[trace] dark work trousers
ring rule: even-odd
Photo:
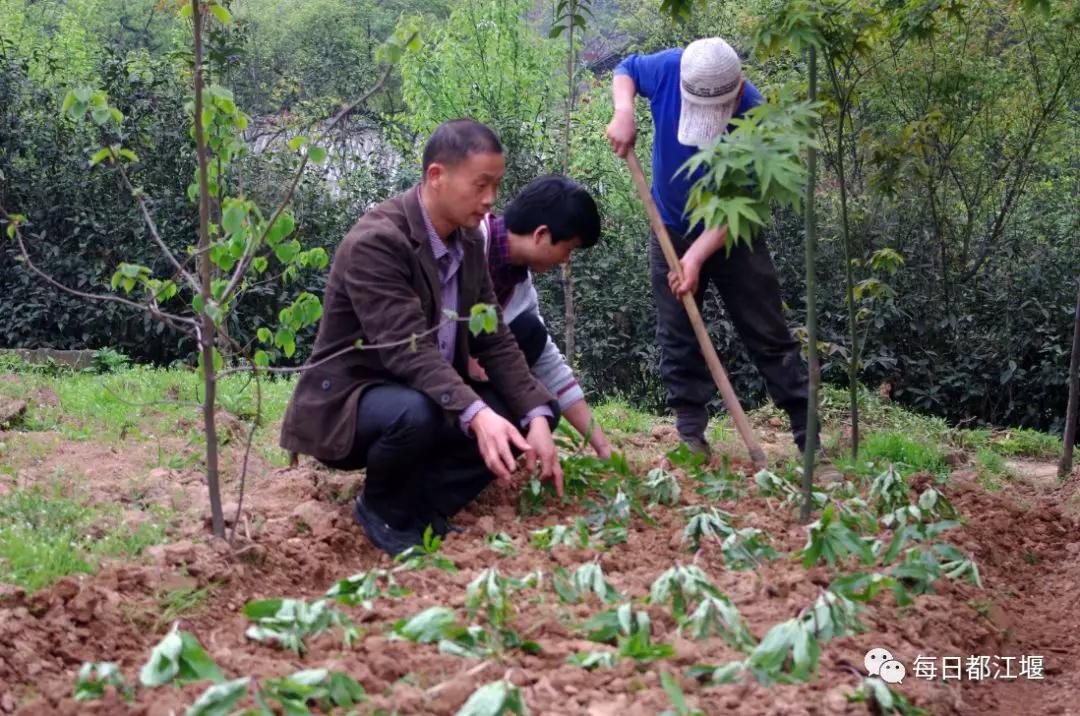
[[[777,274],[763,239],[755,239],[751,247],[741,242],[728,256],[723,248],[710,257],[702,268],[696,300],[700,309],[709,283],[715,286],[734,325],[756,367],[763,377],[771,399],[790,416],[793,435],[801,448],[805,439],[808,390],[808,374],[798,341],[791,334],[785,319]],[[651,283],[657,310],[657,339],[661,349],[661,374],[666,387],[668,407],[675,413],[678,431],[683,435],[702,437],[708,421],[707,404],[716,394],[716,387],[703,356],[688,316],[681,302],[670,289],[667,276],[669,269],[655,234],[650,242]],[[677,254],[681,257],[693,242],[668,226]]]
[[[549,336],[546,327],[535,312],[525,312],[520,314],[507,324],[525,358],[528,365],[532,367],[541,356],[546,346]],[[469,337],[471,343],[473,338],[471,333]]]
[[[368,388],[358,403],[357,434],[352,452],[345,460],[325,463],[336,469],[367,469],[363,492],[365,502],[390,525],[399,529],[420,528],[432,522],[435,514],[450,518],[474,498],[494,479],[481,455],[475,438],[464,433],[455,419],[448,421],[445,412],[425,394],[404,385],[384,385]],[[503,400],[492,386],[483,382],[471,385],[483,401],[498,414],[516,424]]]
[[[531,368],[541,356],[547,344],[549,335],[545,326],[535,312],[526,312],[517,316],[508,325],[528,363]]]

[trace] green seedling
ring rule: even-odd
[[[500,574],[497,568],[489,568],[479,573],[466,588],[465,604],[471,616],[475,617],[481,609],[485,609],[488,622],[494,626],[500,627],[509,623],[513,613],[510,597],[515,592],[527,588],[537,588],[542,582],[542,574],[538,572],[531,573],[522,579],[506,577]]]
[[[651,586],[649,599],[650,603],[658,605],[671,603],[673,617],[678,621],[682,620],[690,607],[695,601],[708,596],[724,598],[711,582],[705,572],[695,565],[686,566],[677,564],[657,578]]]
[[[237,679],[216,684],[206,689],[186,712],[185,716],[225,716],[232,713],[234,707],[246,696],[252,677],[243,677]]]
[[[421,545],[414,546],[395,556],[394,560],[399,563],[398,570],[421,570],[429,568],[436,568],[452,574],[457,573],[456,565],[448,558],[439,553],[443,542],[442,538],[435,534],[432,528],[429,524],[424,531]]]
[[[497,532],[485,536],[485,543],[495,552],[503,556],[512,556],[517,553],[517,549],[511,536],[504,532]]]
[[[586,549],[590,546],[590,535],[588,523],[583,518],[577,518],[572,525],[556,525],[532,531],[531,536],[531,545],[538,549],[550,550],[556,547],[565,547]]]
[[[106,687],[112,687],[128,701],[132,698],[132,691],[125,683],[116,663],[84,663],[79,670],[73,696],[76,701],[84,701],[97,699],[103,697]]]
[[[652,504],[672,506],[678,504],[681,494],[681,489],[677,479],[674,475],[661,468],[655,468],[650,471],[644,484],[644,490]]]
[[[218,683],[224,681],[224,675],[203,649],[196,638],[188,632],[180,631],[175,627],[153,648],[150,658],[140,671],[140,682],[145,687],[157,687],[175,680],[181,684],[206,680]]]
[[[315,637],[334,627],[341,629],[343,645],[350,646],[359,638],[360,632],[346,615],[337,609],[326,599],[318,599],[311,602],[297,599],[270,599],[248,602],[243,609],[244,615],[256,623],[247,629],[245,636],[254,641],[272,643],[301,655],[306,651],[305,639],[309,637]]]
[[[690,709],[687,704],[685,696],[680,686],[676,677],[666,670],[661,671],[661,683],[674,709],[662,712],[661,716],[706,716],[703,711],[696,709]]]
[[[456,618],[454,612],[450,608],[439,606],[429,608],[410,618],[398,620],[391,628],[392,636],[406,639],[412,642],[424,644],[435,643],[444,638],[456,627]]]
[[[622,596],[607,580],[599,563],[594,561],[578,566],[571,577],[565,568],[556,569],[553,579],[554,588],[562,601],[568,603],[578,603],[589,593],[595,594],[602,602],[613,603],[621,600]]]
[[[865,629],[857,617],[858,607],[854,602],[827,590],[816,601],[812,608],[798,617],[773,626],[744,662],[745,669],[752,674],[763,684],[805,682],[816,673],[821,651],[821,644],[835,638],[852,634]]]
[[[667,644],[656,644],[651,641],[651,620],[644,611],[633,612],[631,603],[625,603],[619,607],[595,615],[584,624],[590,640],[602,643],[613,644],[617,647],[616,652],[589,652],[579,653],[568,658],[568,663],[586,668],[612,665],[620,659],[629,658],[639,662],[649,662],[674,656],[674,648]]]
[[[690,551],[695,552],[699,550],[703,540],[710,540],[720,542],[734,531],[730,524],[731,515],[716,509],[714,506],[693,515],[688,522],[683,532],[682,541],[690,544]]]
[[[762,470],[755,474],[754,480],[760,496],[778,498],[786,505],[802,504],[803,498],[802,489],[798,481],[798,476],[793,474],[787,478],[781,477],[767,470]],[[814,490],[811,494],[811,506],[815,509],[819,509],[825,506],[829,496],[824,492]]]
[[[375,569],[359,573],[338,581],[325,592],[325,598],[349,606],[361,606],[367,610],[371,610],[376,599],[388,597],[393,598],[400,598],[409,595],[409,590],[399,585],[391,572],[384,569]]]
[[[692,477],[697,477],[708,462],[708,457],[702,453],[691,451],[686,443],[680,442],[676,448],[666,453],[666,457],[673,466],[683,469],[686,473]]]
[[[745,496],[747,492],[743,483],[743,476],[739,473],[733,473],[730,469],[728,456],[724,455],[722,459],[722,465],[719,471],[706,471],[697,476],[698,486],[695,492],[711,501],[735,500]]]
[[[679,622],[679,632],[686,628],[693,639],[706,639],[714,635],[719,636],[732,648],[743,651],[754,648],[755,642],[739,612],[729,598],[721,593],[705,595],[694,611]]]
[[[734,570],[741,570],[757,568],[764,562],[777,558],[777,553],[770,544],[768,535],[760,529],[752,528],[734,530],[726,536],[721,544],[721,548],[726,566]]]
[[[519,716],[528,716],[529,711],[520,688],[505,680],[499,680],[485,685],[476,690],[459,710],[455,716],[503,716],[507,714],[515,714]]]
[[[823,510],[819,519],[807,526],[808,540],[802,552],[802,562],[804,567],[809,568],[824,560],[831,568],[851,556],[856,557],[865,564],[872,564],[875,558],[872,542],[864,538],[858,531],[860,526],[854,518],[842,512],[838,516],[834,505],[830,504]]]
[[[366,701],[366,691],[351,676],[343,672],[331,672],[323,668],[300,671],[280,679],[265,679],[260,682],[256,698],[259,707],[257,716],[273,716],[280,711],[288,716],[306,716],[312,713],[308,704],[313,704],[323,712],[327,712],[336,707],[349,707]]]
[[[880,515],[894,511],[909,504],[909,490],[906,479],[890,464],[888,468],[872,480],[868,499],[876,514]]]
[[[886,716],[929,716],[929,712],[915,706],[900,693],[894,690],[878,677],[867,677],[862,680],[858,689],[847,698],[850,703],[864,703],[869,705],[874,712]]]

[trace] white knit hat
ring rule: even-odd
[[[677,139],[683,145],[701,147],[712,141],[725,131],[737,107],[737,102],[742,82],[741,62],[735,50],[721,38],[706,38],[695,41],[688,45],[682,55],[680,68],[681,108]]]

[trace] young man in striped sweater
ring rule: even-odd
[[[511,201],[501,217],[489,213],[480,226],[487,249],[489,273],[504,319],[517,341],[534,376],[557,398],[562,415],[586,438],[599,457],[608,458],[612,446],[595,420],[571,368],[549,335],[539,311],[538,299],[530,271],[544,272],[565,263],[575,249],[591,247],[597,243],[600,233],[600,217],[595,201],[584,188],[564,176],[551,175],[535,179]],[[473,380],[487,380],[476,359],[470,358],[469,369]]]

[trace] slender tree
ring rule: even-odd
[[[0,216],[27,269],[53,287],[86,300],[116,303],[145,312],[196,342],[203,388],[202,407],[207,482],[213,534],[223,538],[225,521],[222,509],[216,417],[218,381],[221,377],[240,370],[256,372],[256,403],[261,406],[257,376],[260,371],[289,372],[297,368],[270,368],[271,350],[280,349],[287,357],[294,355],[296,332],[317,322],[323,312],[319,298],[305,291],[280,311],[276,332],[265,326],[258,329],[259,349],[239,345],[221,328],[248,288],[259,283],[254,277],[266,273],[273,258],[283,271],[276,278],[295,280],[302,268],[325,268],[329,258],[322,247],[304,251],[293,235],[296,220],[286,209],[309,162],[321,165],[327,158],[326,149],[299,136],[289,141],[290,150],[303,152],[291,183],[273,212],[266,218],[252,200],[225,196],[225,168],[244,150],[243,131],[248,121],[227,89],[207,81],[205,43],[209,23],[230,24],[233,19],[227,7],[217,0],[192,0],[181,5],[181,14],[191,22],[193,50],[191,70],[194,112],[192,132],[197,152],[197,172],[189,193],[198,203],[197,243],[193,255],[182,261],[165,242],[153,217],[151,200],[133,181],[138,157],[124,142],[129,139],[123,113],[110,104],[106,93],[82,86],[67,93],[61,112],[75,121],[91,120],[106,143],[91,156],[89,165],[109,164],[136,203],[157,249],[170,264],[171,279],[156,279],[150,267],[123,262],[113,275],[111,288],[128,296],[78,290],[60,282],[38,266],[30,255],[22,228],[27,219],[0,206]],[[384,85],[394,64],[404,51],[416,47],[416,32],[409,23],[402,23],[380,53],[388,65],[377,83],[359,99],[340,110],[323,128],[324,137]],[[468,318],[471,328],[489,328],[496,315],[483,306]],[[240,478],[241,496],[253,431],[249,434]],[[241,365],[225,370],[225,357]],[[346,350],[370,350],[379,346],[357,346]],[[211,200],[222,205],[212,210]],[[260,423],[257,415],[251,431]],[[194,273],[187,267],[194,260]]]
[[[1069,395],[1066,413],[1062,455],[1060,460],[1058,473],[1060,479],[1064,480],[1072,473],[1073,459],[1080,408],[1080,280],[1078,280],[1077,304],[1074,319],[1074,327],[1069,372]]]
[[[564,116],[563,151],[561,170],[564,175],[569,171],[572,134],[572,117],[576,104],[577,73],[576,69],[577,49],[575,42],[575,28],[583,30],[586,26],[585,14],[591,14],[589,6],[591,0],[559,0],[555,9],[555,20],[549,36],[555,38],[565,32],[567,39],[566,74],[567,84],[567,93]],[[561,274],[564,296],[564,346],[567,359],[573,363],[575,354],[575,339],[576,315],[571,260],[562,265]]]
[[[803,458],[803,478],[804,500],[800,509],[800,522],[809,523],[811,506],[813,481],[816,454],[818,446],[820,370],[817,346],[816,252],[817,244],[817,223],[815,197],[817,178],[817,148],[813,146],[808,149],[806,195],[804,201],[806,300],[806,324],[808,347],[809,391],[807,415],[807,432]],[[811,45],[807,51],[808,57],[807,80],[809,102],[817,102],[817,49]]]

